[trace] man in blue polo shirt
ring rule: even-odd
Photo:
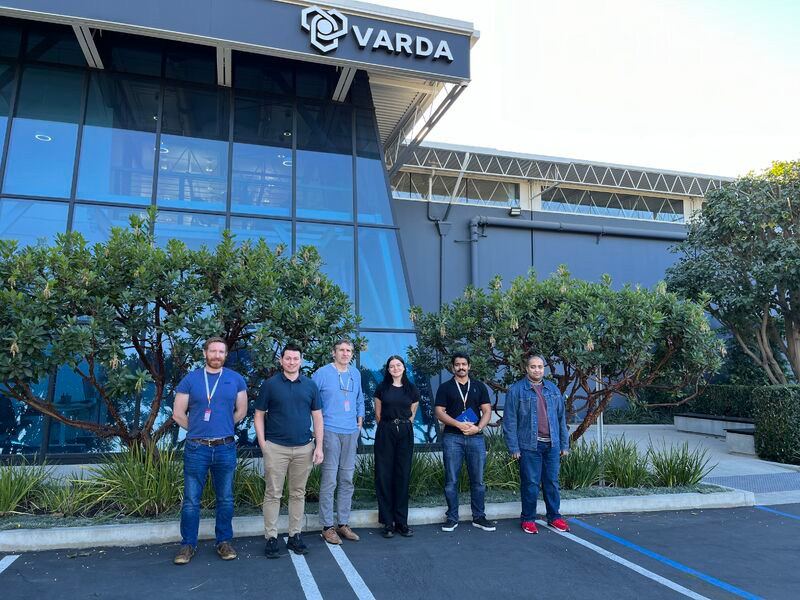
[[[354,489],[353,479],[358,441],[365,413],[364,397],[361,387],[361,377],[358,369],[350,365],[353,355],[353,343],[347,339],[341,339],[333,345],[333,362],[317,370],[312,376],[320,391],[324,426],[324,458],[321,471],[319,510],[323,539],[330,544],[341,544],[341,537],[351,541],[358,541],[359,537],[348,525]],[[336,507],[338,519],[334,522],[334,494],[338,487]]]
[[[235,559],[237,555],[232,545],[233,479],[237,461],[234,432],[235,424],[242,420],[247,412],[247,393],[245,380],[239,373],[223,367],[227,354],[227,343],[223,338],[211,337],[204,344],[205,367],[189,372],[177,386],[172,419],[187,431],[184,453],[184,496],[181,513],[181,547],[174,559],[174,564],[187,564],[194,555],[198,539],[201,496],[210,470],[216,498],[216,551],[223,560]]]
[[[313,464],[320,464],[323,459],[323,421],[318,388],[312,380],[299,372],[302,361],[301,349],[297,345],[288,344],[282,349],[280,361],[282,371],[274,375],[263,384],[256,404],[254,421],[257,439],[263,455],[266,489],[262,508],[264,520],[266,542],[265,555],[269,558],[279,558],[277,524],[284,483],[288,472],[289,500],[288,504],[289,526],[287,548],[297,554],[307,554],[307,547],[300,536],[305,505],[306,485]],[[310,427],[312,420],[316,444],[312,441]]]

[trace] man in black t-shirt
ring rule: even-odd
[[[435,415],[444,426],[442,445],[445,473],[445,495],[448,506],[446,521],[442,526],[443,531],[452,531],[457,527],[459,519],[458,482],[462,466],[465,460],[469,477],[473,526],[491,532],[497,528],[485,518],[485,488],[483,477],[486,458],[486,449],[482,432],[491,418],[491,405],[486,387],[480,382],[472,380],[468,376],[470,365],[468,355],[457,353],[450,359],[454,377],[440,386],[437,391],[435,403]]]

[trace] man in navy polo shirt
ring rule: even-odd
[[[263,384],[256,404],[254,421],[257,439],[263,455],[266,488],[263,505],[266,544],[265,555],[269,558],[278,558],[280,554],[277,537],[277,524],[284,483],[288,472],[289,500],[288,504],[289,526],[287,548],[297,554],[307,554],[307,547],[301,537],[307,481],[313,465],[322,463],[323,422],[319,392],[316,383],[299,373],[302,360],[301,350],[298,345],[288,344],[282,349],[280,361],[282,371],[274,375]],[[316,445],[312,440],[310,428],[312,420]]]
[[[187,431],[184,453],[184,496],[181,513],[181,547],[174,559],[174,564],[187,564],[194,555],[198,539],[201,496],[210,470],[216,498],[216,551],[223,560],[235,559],[237,555],[232,545],[233,479],[237,462],[234,426],[247,414],[247,393],[245,380],[239,373],[223,367],[227,354],[227,342],[219,337],[211,337],[204,344],[205,366],[185,376],[176,388],[172,419]]]

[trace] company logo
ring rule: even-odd
[[[326,10],[313,6],[301,10],[301,27],[309,32],[311,45],[321,52],[326,53],[338,48],[338,39],[347,33],[348,23],[347,17],[335,9]]]
[[[453,56],[447,41],[443,39],[436,44],[428,37],[399,32],[391,34],[385,29],[369,27],[363,30],[354,24],[352,30],[356,45],[362,50],[369,48],[373,51],[383,50],[390,54],[398,55],[403,54],[423,59],[430,57],[434,61],[444,59],[449,62],[453,62]],[[311,46],[323,53],[327,53],[336,50],[339,45],[339,39],[348,33],[348,20],[345,15],[334,9],[325,10],[315,5],[301,10],[301,28],[309,32]]]

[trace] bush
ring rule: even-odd
[[[673,410],[660,408],[654,410],[640,404],[632,404],[625,408],[615,408],[604,411],[604,423],[608,425],[619,424],[673,424]]]
[[[606,444],[603,451],[603,475],[606,485],[623,488],[642,487],[649,485],[651,477],[647,464],[647,456],[639,453],[636,444],[627,440],[623,437],[610,439]]]
[[[753,418],[754,412],[754,404],[753,393],[756,387],[741,385],[708,385],[698,396],[683,406],[684,411],[701,414],[745,418]]]
[[[763,459],[792,464],[800,464],[800,386],[796,385],[786,386],[766,386],[755,388],[753,395],[755,426],[755,445],[758,456]]]
[[[672,487],[697,485],[717,464],[709,465],[708,450],[701,449],[690,450],[688,442],[676,447],[661,446],[660,450],[651,445],[647,452],[652,468],[653,485],[660,487]]]
[[[46,481],[33,496],[31,503],[34,512],[50,514],[58,516],[89,516],[102,509],[103,491],[90,480],[81,477],[74,479],[65,479]]]
[[[574,489],[592,486],[598,484],[602,476],[602,456],[594,441],[587,443],[583,441],[572,447],[567,456],[562,458],[560,469],[560,484],[563,489]]]
[[[49,475],[49,470],[42,466],[24,465],[20,466],[0,466],[0,516],[18,512],[24,512],[29,509],[31,500],[35,497],[43,485],[45,480]]]

